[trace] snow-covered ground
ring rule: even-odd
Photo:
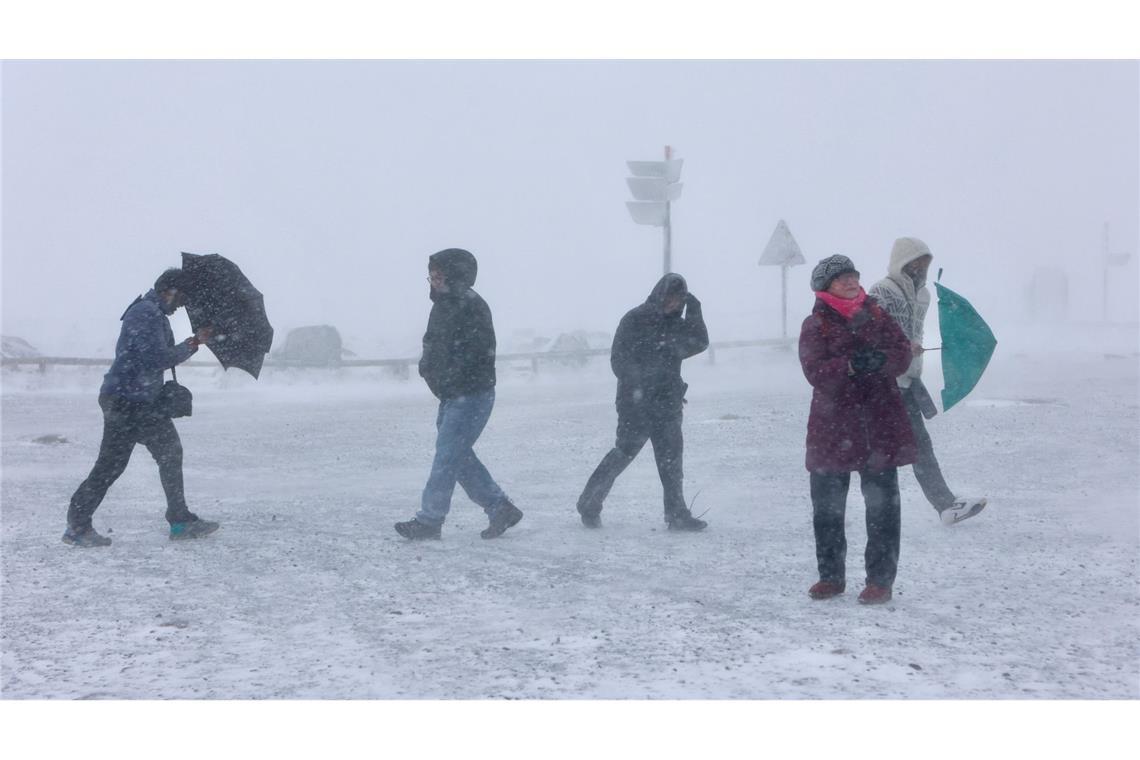
[[[874,609],[857,605],[864,539],[862,502],[853,483],[848,515],[848,593],[816,603],[805,592],[816,577],[803,447],[809,392],[792,351],[737,349],[687,361],[686,489],[711,526],[703,535],[674,535],[663,530],[659,481],[648,448],[620,480],[606,503],[601,532],[581,527],[574,499],[614,435],[613,380],[604,364],[538,375],[501,367],[497,407],[476,451],[527,516],[501,540],[481,540],[485,517],[458,489],[442,542],[409,543],[390,527],[414,513],[431,458],[435,403],[421,383],[369,372],[268,372],[260,383],[210,370],[185,370],[179,377],[195,390],[195,416],[178,422],[186,453],[186,489],[192,509],[224,526],[206,541],[167,541],[157,469],[142,447],[95,517],[96,527],[115,541],[109,549],[77,550],[60,543],[68,497],[95,461],[102,426],[95,398],[100,370],[5,371],[2,401],[2,592],[0,696],[10,699],[323,698],[1139,698],[1140,694],[1140,467],[1137,333],[1127,328],[1113,342],[1080,351],[1001,345],[983,382],[963,404],[929,423],[944,470],[956,491],[990,497],[982,516],[949,529],[939,524],[908,469],[902,472],[904,534],[894,602]],[[926,366],[936,389],[939,367]]]

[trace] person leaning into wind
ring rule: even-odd
[[[419,372],[440,402],[436,421],[437,439],[430,475],[423,491],[420,509],[412,520],[395,523],[397,533],[412,540],[440,538],[456,483],[460,484],[471,499],[485,510],[490,525],[480,533],[483,538],[496,538],[520,521],[524,515],[507,497],[472,450],[489,419],[495,400],[495,335],[490,308],[473,288],[477,274],[477,261],[471,253],[462,249],[446,249],[429,256],[430,297],[433,303],[424,337]]]
[[[897,379],[918,448],[917,458],[913,466],[913,472],[926,498],[936,510],[943,524],[952,525],[981,513],[988,501],[981,497],[956,497],[947,485],[934,452],[931,438],[926,429],[924,418],[933,418],[938,411],[921,378],[923,366],[923,330],[925,317],[931,300],[926,283],[927,275],[933,256],[928,246],[921,240],[910,236],[894,240],[887,276],[875,283],[868,292],[898,323],[910,341],[913,357],[907,369]]]
[[[625,313],[616,330],[610,356],[611,367],[617,379],[616,404],[618,423],[614,447],[605,455],[588,480],[576,505],[582,522],[588,528],[599,528],[603,503],[618,476],[627,468],[647,442],[651,441],[664,495],[664,518],[669,530],[696,531],[704,529],[708,523],[692,516],[683,496],[683,446],[682,423],[684,398],[687,387],[680,374],[682,361],[705,350],[709,342],[700,302],[688,289],[685,279],[680,274],[668,273],[659,280],[645,302]]]
[[[135,445],[142,443],[157,462],[167,504],[166,515],[172,539],[197,538],[218,530],[218,522],[202,520],[188,509],[184,496],[182,463],[183,449],[174,423],[157,404],[164,371],[189,359],[210,336],[209,328],[200,328],[195,335],[176,345],[168,316],[186,303],[181,284],[183,273],[181,269],[168,269],[159,276],[152,289],[132,303],[121,317],[122,323],[114,360],[102,383],[98,400],[104,419],[103,435],[97,460],[89,475],[72,496],[67,515],[67,529],[61,539],[66,543],[85,548],[111,545],[111,539],[96,532],[92,524],[93,516],[111,486],[125,470]]]
[[[803,323],[799,340],[799,357],[804,375],[813,387],[806,442],[806,466],[809,476],[819,581],[808,590],[812,599],[827,599],[846,591],[846,561],[845,511],[851,472],[858,472],[866,507],[865,587],[857,600],[865,605],[890,601],[898,566],[901,511],[897,467],[915,462],[916,446],[895,378],[907,368],[911,354],[909,341],[896,322],[859,286],[859,273],[849,258],[837,255],[822,259],[813,270],[810,284],[817,297],[811,314]]]

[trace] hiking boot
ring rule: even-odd
[[[822,580],[812,585],[808,591],[810,598],[819,600],[832,598],[845,592],[845,582],[822,581]]]
[[[887,587],[883,587],[868,583],[858,598],[858,602],[865,605],[878,604],[882,604],[891,600],[892,596],[892,590]]]
[[[523,518],[523,512],[516,507],[512,503],[508,502],[499,509],[490,520],[489,526],[480,533],[481,537],[485,539],[495,538],[500,536],[509,528],[517,524]]]
[[[694,517],[690,514],[683,514],[667,519],[667,528],[671,531],[677,531],[694,532],[704,530],[707,526],[707,522]]]
[[[577,510],[580,514],[582,523],[585,527],[592,528],[601,528],[600,514],[603,505],[600,501],[584,499],[584,497],[579,499],[577,506]]]
[[[62,541],[67,544],[84,548],[102,547],[111,545],[112,540],[96,532],[93,527],[81,528],[75,528],[69,527],[62,536]]]
[[[951,507],[941,511],[940,516],[941,521],[945,526],[950,526],[979,514],[987,504],[987,498],[957,498]]]
[[[414,519],[408,521],[396,523],[394,526],[397,533],[405,538],[412,540],[431,539],[441,539],[441,526],[432,526]]]
[[[600,516],[600,514],[594,513],[581,513],[581,522],[586,528],[597,529],[602,527]]]
[[[169,536],[170,540],[177,540],[194,539],[204,537],[216,531],[221,525],[217,522],[199,519],[191,521],[171,523]]]

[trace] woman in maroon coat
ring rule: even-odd
[[[889,602],[897,569],[900,537],[900,504],[897,467],[915,462],[916,445],[895,378],[906,370],[911,360],[910,342],[898,325],[859,285],[859,273],[849,258],[837,255],[821,260],[812,272],[812,285],[817,297],[812,314],[804,321],[799,341],[799,355],[804,374],[814,388],[808,424],[806,466],[809,471],[819,580],[808,592],[815,599],[831,598],[845,591],[846,541],[844,519],[851,472],[858,471],[866,507],[867,545],[865,554],[866,586],[858,600],[864,604]]]

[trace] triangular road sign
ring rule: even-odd
[[[801,250],[791,233],[785,221],[780,219],[769,240],[758,263],[762,265],[792,266],[806,263]]]

